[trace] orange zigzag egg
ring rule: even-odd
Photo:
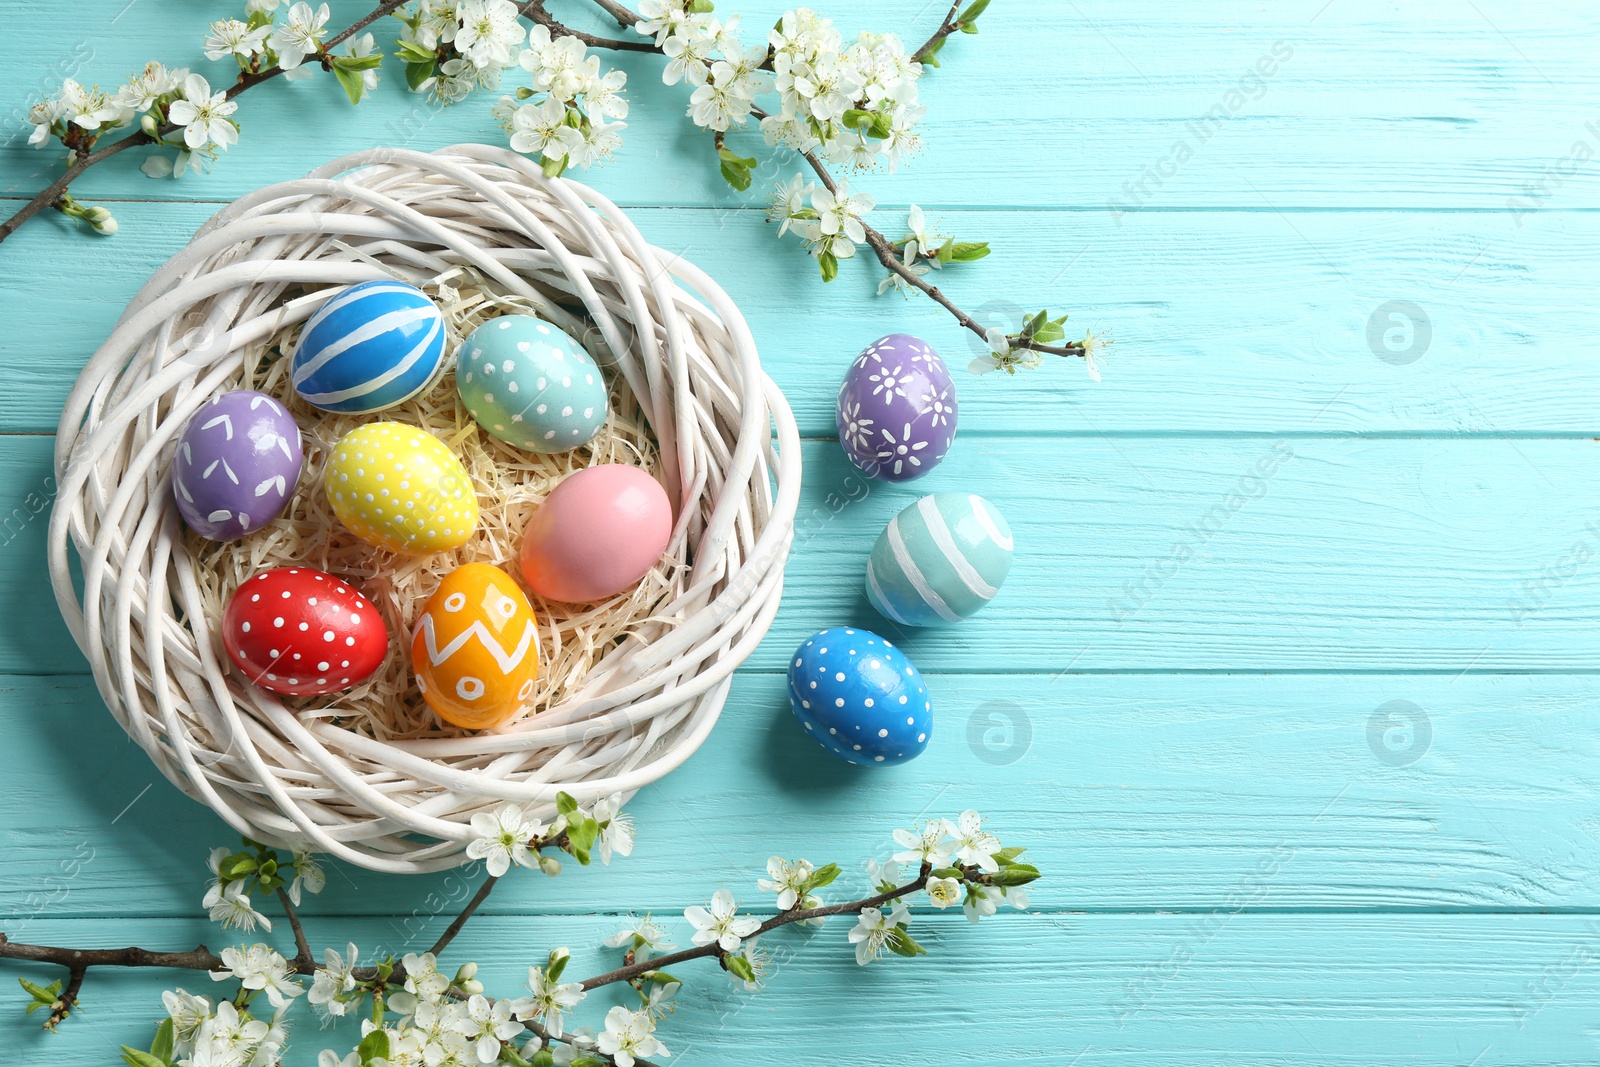
[[[468,563],[448,573],[427,602],[414,627],[411,646],[414,675],[426,702],[443,720],[465,729],[482,730],[504,724],[526,705],[539,670],[537,625],[530,603],[518,585],[501,569],[485,563]]]

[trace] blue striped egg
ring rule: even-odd
[[[835,756],[863,767],[900,763],[916,757],[925,749],[932,731],[932,707],[926,684],[912,662],[888,640],[868,630],[841,627],[822,630],[805,641],[796,651],[788,672],[788,691],[793,712],[807,734]]]
[[[866,566],[867,599],[883,616],[906,626],[960,621],[976,612],[995,595],[1010,569],[1014,544],[1009,526],[994,505],[979,496],[961,493],[943,493],[923,497],[897,514],[877,539]]]
[[[292,358],[292,383],[301,397],[315,407],[336,413],[359,414],[378,412],[412,398],[428,387],[445,359],[445,330],[442,312],[426,294],[414,286],[395,280],[376,280],[350,286],[327,300],[307,322]]]

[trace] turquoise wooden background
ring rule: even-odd
[[[707,968],[662,1032],[678,1063],[716,1065],[968,1061],[1100,1065],[1578,1065],[1600,1056],[1600,744],[1595,725],[1595,609],[1600,606],[1599,406],[1593,305],[1600,272],[1600,70],[1593,59],[1600,12],[1582,5],[1354,0],[1093,0],[999,3],[924,82],[928,152],[899,175],[865,179],[891,232],[913,198],[962,238],[992,240],[992,258],[945,276],[955,298],[997,319],[1045,305],[1119,340],[1100,387],[1074,363],[1011,379],[961,377],[962,431],[950,459],[911,489],[855,482],[831,435],[832,390],[856,350],[890,329],[921,331],[961,368],[971,344],[926,302],[872,295],[878,274],[856,262],[827,290],[794,246],[777,244],[758,210],[723,186],[652,59],[628,59],[634,110],[622,158],[587,179],[627,207],[648,236],[715,274],[745,309],[807,436],[801,530],[774,633],[740,674],[721,726],[688,767],[634,801],[641,841],[630,861],[506,886],[458,947],[504,985],[551,945],[571,945],[583,974],[599,966],[598,940],[629,910],[671,916],[725,884],[756,904],[756,874],[770,853],[843,862],[861,891],[861,861],[917,815],[976,807],[1045,869],[1032,909],[970,927],[957,915],[917,915],[929,957],[856,968],[838,921],[813,939],[771,937],[780,964],[765,993],[749,997]],[[69,383],[140,282],[224,201],[358,147],[497,139],[483,99],[440,113],[404,94],[390,71],[375,103],[352,112],[331,83],[276,84],[245,97],[243,141],[209,177],[146,180],[130,155],[83,180],[79,195],[113,205],[123,233],[101,241],[42,218],[0,250],[0,753],[0,927],[25,940],[183,947],[214,935],[196,913],[206,846],[228,839],[221,822],[162,781],[108,717],[54,613],[42,571],[51,435]],[[1011,581],[989,610],[965,627],[905,641],[934,688],[937,730],[926,756],[902,768],[861,772],[833,761],[797,731],[782,696],[786,651],[821,625],[876,622],[858,590],[863,559],[882,524],[917,493],[979,489],[1006,511],[1020,548]],[[13,105],[64,73],[112,84],[148,58],[200,63],[199,34],[224,6],[173,0],[12,1],[0,97]],[[429,941],[466,890],[458,876],[398,880],[340,866],[312,910],[312,939],[395,950]],[[8,1063],[102,1065],[157,1012],[157,975],[93,976],[83,1012],[56,1038],[37,1034],[1,985],[0,1046]],[[943,9],[933,0],[886,0],[836,15],[921,40]],[[0,163],[3,196],[31,194],[52,171],[12,124]],[[1382,338],[1394,300],[1425,313],[1427,329]],[[1234,113],[1202,140],[1191,123],[1220,104]],[[308,1065],[321,1042],[308,1020],[291,1063]],[[749,0],[748,22],[765,25],[780,4]],[[1290,53],[1267,78],[1250,73],[1275,47]]]

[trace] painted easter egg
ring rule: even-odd
[[[187,524],[203,537],[219,541],[233,540],[259,529],[284,511],[297,485],[304,462],[299,428],[288,411],[274,399],[260,392],[239,389],[212,398],[192,416],[180,437],[172,468],[173,493],[179,510]]]
[[[879,536],[867,561],[866,588],[869,601],[884,616],[905,626],[959,621],[975,613],[993,598],[1008,573],[1013,558],[1013,539],[1009,526],[994,505],[979,496],[962,493],[943,493],[923,497],[897,514]]]
[[[536,620],[526,595],[504,571],[485,563],[468,563],[446,575],[416,621],[411,642],[413,669],[424,699],[443,720],[467,729],[487,729],[504,723],[529,700],[539,668]]]
[[[797,649],[788,672],[788,689],[792,709],[804,730],[828,751],[849,762],[865,766],[899,763],[916,757],[925,749],[932,730],[931,702],[924,681],[911,661],[885,638],[864,629],[832,628],[817,632]]]
[[[380,667],[388,651],[388,631],[376,608],[359,593],[337,577],[306,567],[283,567],[259,573],[242,584],[229,601],[223,618],[223,642],[231,660],[258,686],[285,695],[332,694],[363,682]]]
[[[587,468],[566,477],[537,509],[527,527],[520,553],[521,572],[529,588],[547,600],[576,603],[602,599],[629,589],[656,565],[666,548],[672,532],[673,519],[670,502],[663,488],[648,472],[632,466],[609,464]]]
[[[483,322],[463,341],[457,363],[456,384],[463,404],[487,433],[516,447],[543,453],[563,452],[589,442],[604,425],[609,409],[606,388],[600,369],[580,345],[560,329],[531,315],[509,315]]]
[[[414,286],[395,280],[376,280],[353,285],[332,296],[308,319],[292,358],[292,384],[301,397],[314,406],[332,412],[357,414],[381,411],[416,396],[428,386],[444,362],[445,332],[442,312],[426,294]]]
[[[364,541],[396,552],[425,553],[457,547],[469,538],[477,525],[479,512],[473,487],[462,464],[439,439],[417,428],[393,422],[377,422],[350,431],[335,444],[326,474],[326,487],[331,505],[341,522]]]
[[[957,430],[957,403],[954,385],[946,365],[928,343],[908,334],[891,334],[871,343],[850,366],[836,400],[836,425],[840,440],[852,463],[868,475],[899,483],[924,476],[946,456]]]

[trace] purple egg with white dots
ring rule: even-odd
[[[904,333],[884,336],[870,344],[850,366],[836,400],[836,424],[840,441],[853,464],[868,475],[897,483],[924,476],[946,456],[957,430],[957,404],[955,388],[947,366],[928,342]]]
[[[835,756],[863,767],[901,763],[916,757],[925,749],[932,731],[931,703],[925,682],[911,661],[886,639],[870,631],[856,628],[830,628],[815,633],[796,650],[787,676],[791,708],[805,732]]]

